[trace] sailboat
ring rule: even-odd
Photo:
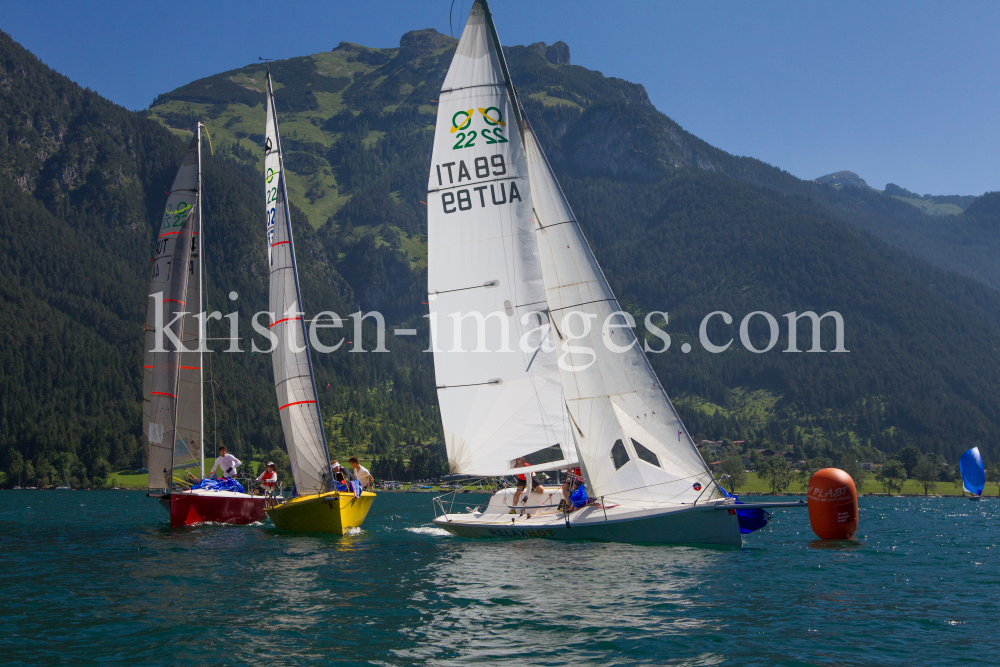
[[[459,513],[437,498],[434,524],[458,536],[473,537],[576,539],[661,543],[743,544],[735,502],[716,482],[650,366],[569,205],[518,100],[486,0],[475,1],[441,91],[428,188],[428,298],[437,390],[451,472],[456,476],[495,477],[536,474],[579,466],[589,502],[578,510],[561,507],[562,488],[527,483],[524,495],[506,487],[493,494],[485,507]],[[762,503],[759,507],[793,506],[801,503]],[[514,506],[515,495],[528,498]]]
[[[279,412],[295,483],[296,495],[281,504],[266,509],[267,515],[278,529],[341,534],[362,524],[375,497],[373,492],[343,492],[335,489],[312,363],[307,343],[306,326],[297,267],[271,77],[268,71],[265,140],[265,200],[267,251],[270,270],[269,289],[269,306],[274,318],[271,329],[276,340],[271,353],[274,380]]]
[[[982,495],[986,484],[985,469],[981,454],[978,447],[973,447],[965,452],[960,458],[959,465],[963,483],[964,490],[970,493],[969,500],[974,501],[978,501],[982,499]]]
[[[237,524],[249,524],[263,519],[264,499],[239,492],[189,488],[202,477],[204,468],[203,357],[205,333],[201,319],[203,274],[200,251],[202,239],[201,131],[204,126],[199,122],[170,191],[152,259],[145,336],[143,387],[143,433],[149,476],[148,488],[167,510],[173,527],[210,522]],[[178,474],[187,472],[187,480]]]

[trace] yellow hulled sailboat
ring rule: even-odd
[[[283,503],[267,508],[266,513],[277,528],[284,530],[341,534],[362,524],[375,497],[373,492],[337,491],[332,475],[313,368],[307,344],[306,324],[297,269],[271,79],[268,72],[265,145],[265,198],[267,246],[270,271],[269,292],[269,308],[275,318],[271,327],[275,341],[271,356],[279,412],[295,483],[296,495]]]

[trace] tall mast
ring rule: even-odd
[[[268,103],[271,107],[274,122],[279,164],[279,177],[281,182],[286,229],[288,236],[297,302],[302,313],[300,320],[306,357],[310,374],[322,443],[322,448],[326,463],[324,474],[327,488],[333,487],[330,477],[330,459],[319,400],[314,370],[309,349],[309,340],[306,322],[304,305],[302,298],[291,222],[286,183],[284,174],[283,155],[273,93],[271,75],[267,69]]]
[[[198,150],[197,197],[196,202],[198,214],[198,233],[196,239],[198,250],[198,280],[199,284],[197,309],[199,313],[203,313],[203,276],[205,256],[204,247],[204,236],[202,210],[202,174],[201,151],[201,130],[204,124],[197,122],[197,128],[198,140],[197,144]],[[203,330],[207,339],[208,318],[206,313],[203,321],[199,319],[198,361],[199,375],[199,385],[202,389],[199,405],[199,435],[200,467],[198,477],[201,478],[204,474],[204,391],[203,354],[202,350],[205,341],[201,338]]]

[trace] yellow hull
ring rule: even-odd
[[[331,533],[342,535],[351,528],[360,526],[364,521],[371,506],[376,494],[371,492],[363,492],[359,498],[350,493],[333,491],[321,494],[313,494],[297,497],[264,511],[278,529],[291,531]]]

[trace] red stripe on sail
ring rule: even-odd
[[[152,396],[153,395],[157,395],[169,397],[177,399],[178,397],[175,395],[169,393],[159,392],[150,392]]]
[[[307,400],[303,401],[299,401],[290,403],[283,406],[279,407],[279,412],[284,409],[291,406],[302,404],[307,404],[316,403],[316,400]]]
[[[180,233],[180,229],[179,231],[167,232],[158,236],[158,238],[162,238],[169,235],[175,235]]]
[[[273,326],[286,321],[295,320],[300,320],[303,318],[297,317],[294,317],[290,318],[285,318],[277,321],[272,324],[269,328],[273,328]]]
[[[147,369],[151,369],[154,367],[150,365],[144,365],[144,368]]]
[[[180,366],[179,369],[184,370],[197,370],[200,368],[198,367],[192,367],[184,366]]]
[[[279,242],[272,244],[272,247],[284,244],[288,244],[291,242],[287,241],[282,241],[284,242]]]
[[[163,301],[164,303],[169,302],[174,302],[178,303],[182,305],[186,304],[182,301],[174,299],[164,299]]]

